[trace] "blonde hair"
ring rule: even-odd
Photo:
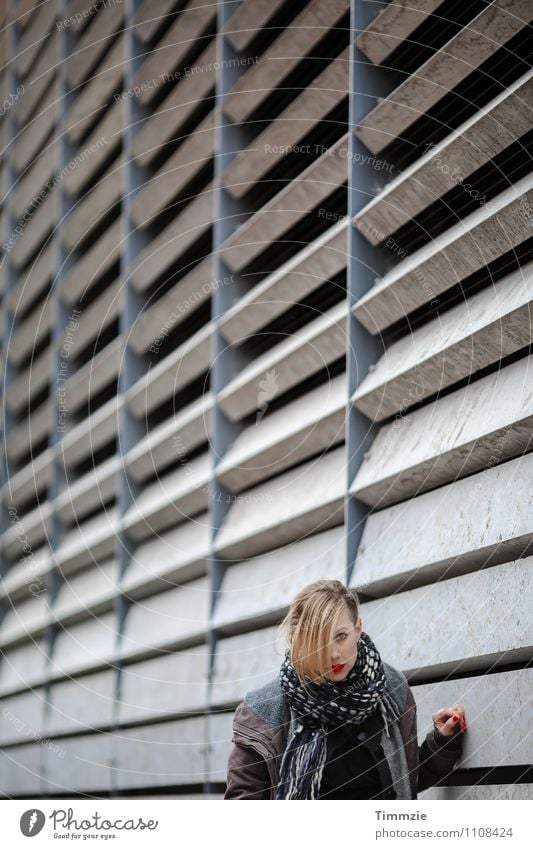
[[[329,649],[337,621],[345,608],[351,613],[355,624],[359,616],[359,602],[356,592],[337,580],[318,580],[303,588],[295,597],[280,627],[287,630],[290,659],[300,681],[304,686],[309,680],[319,684],[325,680],[325,674],[329,667]]]

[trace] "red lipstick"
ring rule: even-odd
[[[343,670],[345,665],[346,664],[339,664],[335,665],[332,665],[332,669],[333,673],[337,674]]]

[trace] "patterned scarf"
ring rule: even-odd
[[[380,654],[369,636],[363,631],[359,641],[356,663],[346,678],[340,682],[308,683],[305,690],[298,678],[288,653],[283,661],[280,672],[281,687],[289,702],[292,719],[287,742],[280,768],[280,780],[277,788],[276,799],[314,799],[318,797],[321,780],[327,756],[327,736],[328,726],[350,723],[357,727],[379,706],[385,723],[386,735],[390,737],[388,723],[399,718],[397,708],[385,689],[386,679]]]

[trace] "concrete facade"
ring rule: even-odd
[[[278,625],[296,591],[317,578],[342,579],[359,592],[363,625],[386,660],[404,671],[416,695],[421,741],[438,706],[462,702],[469,726],[464,755],[446,786],[426,790],[427,799],[531,799],[531,570],[533,563],[533,393],[532,388],[533,188],[527,145],[533,126],[532,82],[526,28],[533,17],[531,0],[501,0],[460,9],[438,0],[249,0],[208,4],[201,0],[127,0],[95,6],[79,0],[0,2],[0,296],[2,391],[0,510],[0,797],[121,796],[216,799],[223,793],[233,711],[245,692],[276,676],[286,644]]]

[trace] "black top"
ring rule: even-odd
[[[384,721],[378,706],[372,714],[362,723],[356,726],[348,723],[332,728],[327,734],[327,757],[319,793],[319,799],[394,799],[397,795],[391,787],[392,779],[389,767],[379,743],[384,726]]]

